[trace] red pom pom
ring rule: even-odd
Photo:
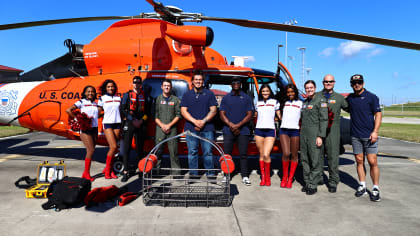
[[[68,123],[71,129],[71,130],[76,131],[81,131],[79,130],[85,131],[91,129],[92,123],[92,119],[89,117],[88,117],[86,113],[82,113],[78,110],[74,110],[73,113],[75,117],[75,119],[69,119],[69,121]]]
[[[77,117],[78,122],[80,126],[80,130],[85,131],[91,129],[92,121],[92,119],[91,118],[87,116],[87,114],[83,112],[84,113],[79,114]]]

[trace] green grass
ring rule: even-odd
[[[415,103],[410,103],[395,105],[387,106],[383,109],[382,113],[386,116],[399,117],[411,117],[420,118],[420,102],[413,102]]]
[[[385,111],[382,111],[382,112],[383,117],[388,117],[405,118],[403,117],[412,118],[420,118],[420,111],[407,111],[401,112],[401,110],[397,111],[390,111],[385,109]],[[351,117],[350,116],[348,112],[343,111],[342,110],[341,115],[347,118]]]
[[[379,135],[385,137],[409,141],[416,142],[420,143],[420,125],[410,124],[400,124],[382,123],[379,131]]]
[[[29,132],[29,129],[21,127],[15,126],[0,126],[0,137],[4,137],[16,135],[23,134]]]
[[[390,110],[401,111],[401,110],[403,106],[403,110],[412,111],[419,111],[420,113],[420,102],[416,102],[414,103],[410,103],[400,104],[388,106],[385,107],[385,110],[389,109]]]

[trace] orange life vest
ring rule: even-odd
[[[130,105],[129,110],[130,108],[130,112],[144,112],[145,110],[145,99],[144,92],[142,89],[137,95],[134,91],[130,91],[129,93]]]

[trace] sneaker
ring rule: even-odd
[[[373,188],[371,194],[371,201],[375,201],[377,202],[381,201],[380,194],[380,193],[379,189],[375,188]]]
[[[127,182],[129,178],[129,174],[127,173],[123,173],[123,178],[122,176],[121,182]]]
[[[248,177],[243,177],[242,181],[244,185],[245,184],[246,186],[250,186],[251,184],[251,183]]]
[[[367,190],[366,187],[364,187],[361,185],[360,184],[355,194],[356,197],[360,197],[366,194],[367,194]]]

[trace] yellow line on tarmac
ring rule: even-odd
[[[420,164],[420,160],[418,159],[413,158],[409,158],[407,159],[416,163]]]
[[[60,146],[54,148],[62,149],[65,148],[80,147],[83,145],[77,144],[74,145]]]
[[[402,158],[401,157],[408,160],[413,162],[416,163],[420,164],[420,159],[413,158],[407,157],[396,155],[389,153],[377,153],[380,155],[385,155],[398,157]]]
[[[4,157],[0,157],[0,163],[1,163],[7,160],[12,159],[19,157],[20,157],[24,156],[20,154],[12,154]],[[80,144],[73,144],[75,145],[60,146],[55,148],[61,149],[66,148],[79,147],[83,146]]]
[[[14,154],[13,154],[0,158],[0,163],[1,163],[9,159],[18,158],[16,157],[20,157],[23,155]]]

